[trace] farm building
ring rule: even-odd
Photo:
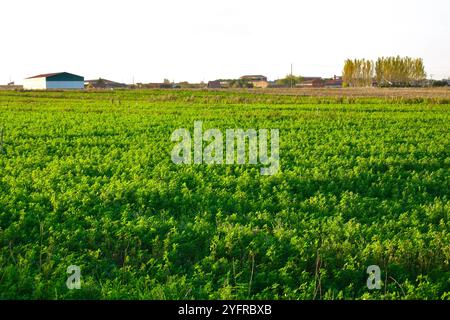
[[[328,88],[338,88],[342,87],[343,83],[343,81],[342,77],[338,76],[335,75],[332,79],[326,79],[324,82],[324,86]]]
[[[210,88],[222,88],[220,80],[216,80],[212,81],[209,81],[207,87]]]
[[[323,79],[320,77],[302,77],[301,81],[297,84],[296,83],[296,87],[315,87],[315,88],[324,86]]]
[[[254,88],[267,88],[268,86],[268,84],[267,77],[260,75],[246,75],[239,78],[242,80],[244,80],[252,84]]]
[[[24,79],[23,88],[26,89],[36,90],[55,89],[84,89],[84,77],[73,74],[66,72],[61,72],[57,73],[42,74],[38,75]]]
[[[100,79],[90,80],[85,80],[84,84],[86,88],[101,89],[109,89],[122,88],[126,88],[127,86],[126,84],[113,81],[105,79],[99,78]]]
[[[207,88],[230,88],[230,84],[236,80],[233,79],[219,79],[217,80],[209,81],[207,85]]]

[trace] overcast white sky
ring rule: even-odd
[[[0,84],[8,82],[10,78],[17,83],[22,83],[23,78],[41,73],[68,71],[89,78],[101,77],[126,83],[137,82],[160,82],[164,78],[176,81],[206,81],[218,78],[235,78],[245,74],[262,74],[272,79],[285,76],[293,62],[294,74],[306,76],[331,76],[341,73],[345,58],[366,58],[375,59],[379,56],[404,55],[424,58],[427,73],[438,79],[450,76],[450,0],[322,0],[314,1],[274,0],[270,1],[260,0],[176,0],[162,1],[128,0],[80,0],[74,1],[52,0],[10,0],[0,4]]]

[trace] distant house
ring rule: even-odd
[[[230,88],[230,84],[236,80],[232,79],[216,79],[218,80],[213,80],[208,82],[207,87],[210,88]]]
[[[209,81],[207,87],[210,88],[222,88],[221,81],[219,80],[215,80],[213,81]]]
[[[296,83],[296,87],[322,87],[324,86],[324,82],[322,78],[320,77],[302,77],[301,81],[297,84]]]
[[[324,81],[324,86],[328,88],[338,88],[342,87],[343,83],[343,81],[342,77],[339,77],[335,75],[333,78],[334,79],[328,79]]]
[[[239,78],[242,80],[244,80],[250,83],[256,88],[267,88],[269,84],[267,80],[267,77],[260,75],[245,75]]]
[[[124,83],[120,83],[105,79],[100,78],[98,79],[92,80],[88,80],[84,81],[84,85],[86,88],[105,89],[125,88],[128,86]]]
[[[61,72],[57,73],[41,74],[24,79],[23,86],[24,89],[34,90],[57,89],[84,89],[84,77],[66,72]]]

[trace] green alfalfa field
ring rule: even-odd
[[[0,299],[450,299],[450,293],[450,100],[437,98],[367,97],[311,97],[248,92],[163,90],[76,92],[0,92],[0,127],[3,131],[0,159]],[[196,120],[202,120],[204,128],[280,129],[280,170],[273,176],[260,175],[260,165],[175,165],[171,159],[171,133],[178,128],[192,129]],[[381,272],[380,289],[368,289],[366,268],[378,265]],[[81,288],[70,290],[66,285],[70,265],[80,266]]]

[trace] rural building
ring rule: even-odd
[[[254,88],[267,88],[269,84],[267,80],[267,77],[260,75],[245,75],[239,78],[242,80],[244,80],[252,84]]]
[[[24,79],[23,88],[26,89],[36,90],[55,89],[84,89],[84,77],[73,74],[66,72],[61,72],[57,73],[42,74],[38,75]]]
[[[336,76],[336,75],[332,78],[334,79],[329,79],[325,80],[324,85],[325,87],[330,88],[338,88],[342,87],[343,83],[343,81],[342,77]]]
[[[207,87],[210,88],[222,88],[221,81],[219,80],[215,80],[213,81],[209,81]]]
[[[323,87],[324,85],[323,79],[320,77],[302,77],[301,81],[297,84],[296,83],[296,87]]]
[[[233,79],[219,79],[217,80],[209,81],[207,85],[208,88],[230,88],[233,81],[236,81]]]
[[[126,84],[122,83],[115,82],[110,80],[99,78],[100,79],[92,80],[88,80],[84,81],[84,85],[86,88],[103,89],[105,89],[126,88],[127,86]]]

